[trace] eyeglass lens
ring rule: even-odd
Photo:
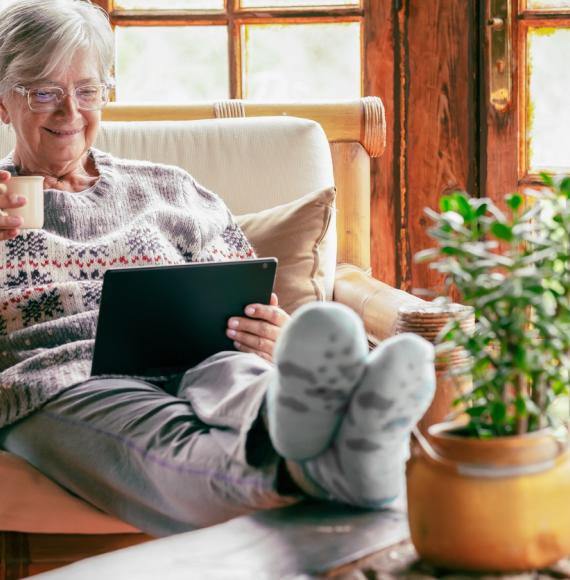
[[[55,110],[61,103],[66,93],[61,87],[41,87],[28,90],[28,96],[29,104],[31,109],[37,111],[48,111]],[[74,91],[76,101],[79,109],[88,110],[95,110],[103,107],[107,101],[107,87],[104,85],[87,85],[85,86],[77,87]]]

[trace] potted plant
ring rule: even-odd
[[[408,507],[412,540],[421,557],[441,566],[471,570],[520,571],[547,566],[570,553],[570,456],[564,419],[568,420],[568,393],[570,361],[570,177],[555,179],[543,174],[546,188],[538,193],[506,195],[504,211],[489,199],[478,199],[459,192],[441,198],[440,212],[425,210],[435,224],[429,231],[437,246],[416,255],[444,276],[446,288],[460,295],[459,301],[472,308],[476,318],[475,331],[467,332],[458,320],[449,324],[440,335],[440,347],[463,347],[469,357],[463,372],[470,373],[474,387],[456,398],[462,412],[458,420],[430,427],[427,439],[418,433],[423,450],[414,454],[408,465]]]

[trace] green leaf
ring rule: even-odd
[[[561,381],[553,381],[551,384],[552,389],[554,394],[558,396],[566,393],[568,389],[567,390],[567,385],[565,384]]]
[[[443,246],[439,249],[442,254],[451,256],[454,255],[460,255],[464,253],[461,249],[455,247],[449,246]]]
[[[560,192],[566,196],[568,198],[570,198],[570,176],[565,176],[561,181],[559,185]]]
[[[447,212],[452,210],[452,207],[451,198],[449,195],[445,195],[440,198],[440,200],[439,204],[441,212]]]
[[[428,261],[432,261],[439,257],[439,252],[437,248],[427,248],[429,249],[422,250],[418,252],[414,255],[414,262],[420,263]]]
[[[507,204],[511,209],[516,210],[521,206],[523,202],[523,198],[520,194],[516,193],[509,195],[505,198]]]
[[[471,205],[468,198],[464,194],[460,193],[455,193],[454,199],[457,205],[457,212],[463,217],[465,221],[470,221],[476,216]]]
[[[507,415],[507,406],[502,402],[494,402],[492,406],[491,413],[492,418],[494,423],[503,423]]]
[[[526,368],[526,351],[524,347],[517,343],[514,348],[514,360],[518,368]]]
[[[488,209],[488,204],[485,202],[479,204],[475,212],[475,216],[478,217],[485,215]]]
[[[506,224],[494,222],[491,226],[491,231],[493,235],[499,239],[507,241],[512,241],[513,237],[512,228]]]
[[[563,423],[567,421],[570,411],[570,402],[568,397],[558,397],[553,401],[549,407],[548,411],[549,415],[555,417],[559,422]]]
[[[474,417],[479,417],[488,411],[488,410],[487,406],[481,405],[480,406],[476,406],[468,408],[465,411],[469,416]]]
[[[551,175],[545,172],[541,172],[540,174],[543,184],[549,187],[554,187],[554,183],[553,179]]]

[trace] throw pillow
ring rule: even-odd
[[[336,190],[332,187],[321,191],[311,193],[291,202],[254,213],[236,216],[236,220],[253,246],[259,257],[274,256],[278,258],[278,265],[275,289],[281,307],[290,314],[305,303],[317,300],[331,299],[336,265],[336,219],[334,203]]]

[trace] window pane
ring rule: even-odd
[[[527,5],[529,9],[555,9],[570,8],[570,0],[527,0]]]
[[[115,0],[114,5],[115,9],[142,10],[148,9],[165,10],[189,9],[200,10],[208,9],[213,10],[215,9],[220,10],[224,8],[224,4],[223,0],[168,0],[168,3],[163,0]]]
[[[118,101],[143,102],[184,102],[194,100],[208,100],[229,98],[227,43],[227,29],[223,26],[187,26],[185,27],[116,27],[117,54],[116,75],[117,80],[116,95]]]
[[[531,29],[528,36],[529,58],[529,102],[527,106],[528,114],[529,165],[532,172],[539,170],[568,170],[570,166],[570,106],[568,106],[568,96],[570,92],[570,75],[568,75],[568,62],[570,62],[570,29]]]
[[[295,98],[309,99],[356,98],[361,97],[360,50],[360,23],[339,23],[334,24],[278,25],[248,25],[243,28],[244,97],[249,99],[276,100]]]
[[[352,6],[359,5],[359,0],[349,1],[351,0],[241,0],[240,5],[245,8],[254,7],[294,7],[317,6]]]

